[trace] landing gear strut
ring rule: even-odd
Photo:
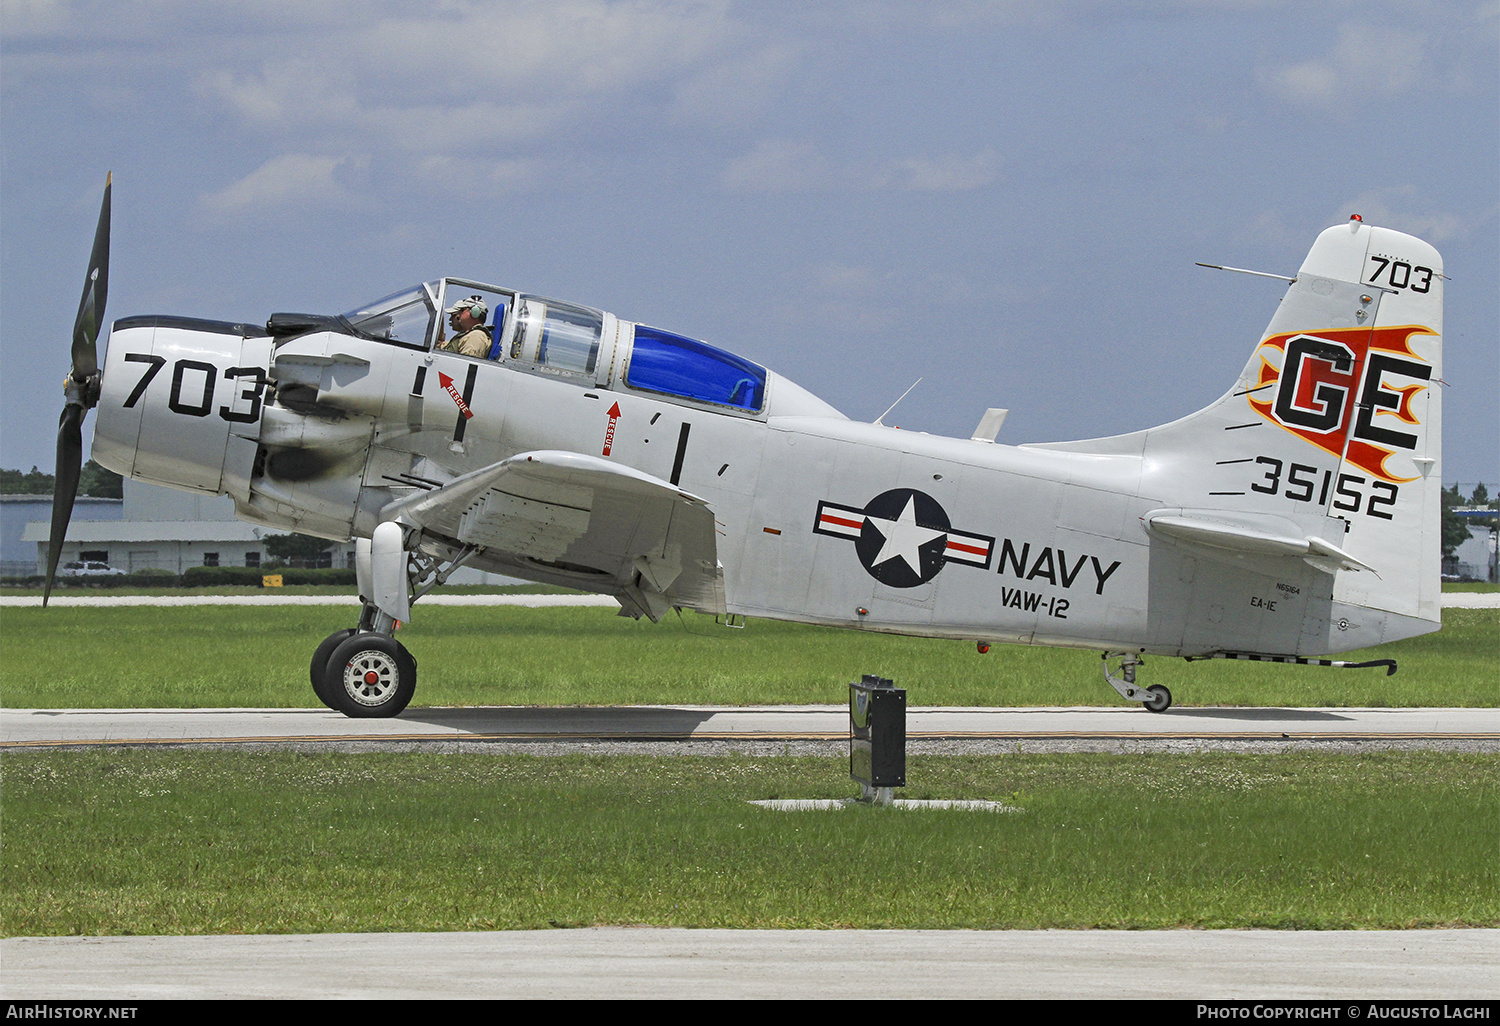
[[[309,670],[313,690],[323,704],[352,718],[394,717],[404,710],[414,695],[417,678],[417,662],[410,652],[392,636],[400,620],[409,617],[410,604],[447,580],[449,575],[479,550],[468,545],[446,561],[416,550],[416,538],[403,536],[397,524],[381,524],[373,541],[358,541],[356,554],[361,598],[364,603],[359,625],[330,634],[314,651]]]
[[[1125,652],[1106,652],[1102,655],[1104,676],[1107,681],[1125,700],[1142,703],[1146,709],[1155,712],[1164,712],[1170,707],[1172,700],[1170,690],[1161,684],[1142,689],[1135,683],[1136,667],[1145,663],[1137,654]],[[1120,659],[1119,676],[1112,674],[1108,661],[1113,658]]]

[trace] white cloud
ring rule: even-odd
[[[866,335],[890,333],[903,322],[897,315],[910,287],[892,271],[825,261],[808,268],[804,286],[805,301],[794,306],[798,312],[788,324],[812,311],[813,316]],[[783,316],[791,306],[778,311]]]
[[[831,166],[811,144],[782,139],[760,141],[750,152],[731,161],[721,176],[721,183],[728,191],[769,193],[807,191],[831,185]]]
[[[895,283],[892,275],[882,275],[867,267],[857,267],[835,262],[825,262],[810,269],[809,282],[816,292],[854,298],[860,298],[873,295],[891,288]]]
[[[995,301],[1003,295],[1004,301],[1035,301],[1029,290],[1017,298],[1007,290],[989,283],[978,289],[961,273],[917,271],[895,259],[891,266],[881,267],[825,261],[809,265],[800,277],[802,300],[769,316],[786,318],[781,323],[792,324],[809,316],[839,324],[841,330],[888,337],[909,332],[910,318],[902,312],[909,308],[912,293],[920,294],[928,301],[945,307]]]
[[[737,127],[767,108],[800,63],[803,47],[794,43],[775,43],[732,58],[705,62],[700,69],[684,77],[675,85],[672,115],[681,120],[723,124],[727,127]]]
[[[559,121],[573,113],[578,105],[563,99],[555,103],[502,105],[480,100],[465,104],[374,108],[363,111],[353,120],[389,150],[424,153],[436,150],[464,150],[542,136]]]
[[[258,72],[239,75],[223,69],[200,80],[200,92],[222,100],[246,121],[265,129],[288,129],[313,124],[325,124],[356,115],[358,110],[349,82],[338,80],[330,65],[309,60],[284,60],[264,65]]]
[[[311,128],[370,139],[384,149],[426,150],[434,147],[530,137],[554,130],[581,116],[605,116],[643,86],[686,78],[713,68],[742,33],[723,2],[560,0],[544,3],[514,2],[440,5],[430,16],[350,19],[345,30],[319,33],[316,47],[294,46],[252,68],[224,68],[201,77],[199,87],[267,134],[293,135]]]
[[[351,196],[335,177],[335,171],[349,158],[293,153],[272,158],[250,174],[219,191],[203,197],[199,204],[209,214],[230,215],[252,210],[278,208],[309,203],[327,204],[348,202]]]
[[[785,139],[762,140],[750,151],[731,161],[721,176],[721,184],[730,191],[775,193],[851,189],[874,191],[958,192],[981,188],[995,180],[1001,160],[992,148],[970,155],[928,155],[899,158],[863,166],[853,162],[838,165],[821,154],[813,144]]]
[[[465,97],[417,102],[410,96],[396,97],[390,104],[359,96],[360,87],[345,74],[297,61],[270,64],[245,77],[219,72],[200,83],[201,91],[225,101],[239,115],[265,133],[277,136],[303,136],[313,133],[324,140],[364,141],[388,152],[433,152],[536,137],[573,112],[578,102],[564,97],[546,102],[501,103],[485,98]]]
[[[1067,19],[1069,5],[1051,0],[949,0],[941,5],[922,6],[937,27],[967,30],[990,24],[1013,25],[1017,24],[1050,25]]]
[[[1401,185],[1367,191],[1351,199],[1329,218],[1332,225],[1348,219],[1350,214],[1358,213],[1366,223],[1386,227],[1417,236],[1435,245],[1468,235],[1470,222],[1454,214],[1432,209],[1430,202],[1417,185]]]
[[[1346,23],[1340,27],[1339,40],[1330,53],[1320,58],[1296,64],[1261,68],[1259,75],[1264,88],[1296,104],[1328,108],[1347,103],[1367,102],[1371,96],[1392,96],[1408,93],[1427,84],[1427,38],[1425,33],[1358,23]]]
[[[62,29],[68,20],[68,12],[62,0],[5,0],[0,6],[0,33],[13,39],[17,37],[48,34]]]
[[[998,172],[999,158],[993,149],[987,149],[971,156],[950,155],[914,157],[901,160],[885,171],[878,172],[872,182],[873,187],[891,186],[912,191],[927,192],[955,192],[972,190],[988,184],[994,180]]]
[[[693,65],[718,46],[728,31],[723,3],[605,3],[600,0],[555,0],[549,3],[506,3],[464,7],[449,17],[389,18],[361,27],[347,38],[348,59],[359,65],[365,82],[425,94],[437,91],[459,96],[493,88],[582,95],[606,92],[632,82],[664,76]]]
[[[545,166],[539,161],[522,159],[502,160],[434,155],[420,159],[413,172],[426,186],[438,188],[457,199],[492,198],[524,190],[544,181]]]
[[[1401,185],[1369,190],[1358,194],[1328,209],[1324,217],[1307,220],[1283,207],[1265,210],[1245,222],[1232,236],[1236,244],[1265,252],[1296,254],[1304,252],[1316,231],[1322,228],[1346,223],[1352,214],[1358,214],[1365,223],[1414,235],[1436,245],[1470,236],[1473,223],[1492,223],[1497,210],[1493,206],[1469,219],[1435,209],[1429,195],[1415,185]],[[1263,266],[1257,269],[1286,274],[1295,272],[1294,266]]]

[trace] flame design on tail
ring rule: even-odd
[[[1398,484],[1416,479],[1394,476],[1385,463],[1400,450],[1414,449],[1417,436],[1399,429],[1394,422],[1415,427],[1421,424],[1411,402],[1430,382],[1433,368],[1410,347],[1412,336],[1438,334],[1421,324],[1384,327],[1331,328],[1319,331],[1276,334],[1262,340],[1256,354],[1260,362],[1258,379],[1247,397],[1251,408],[1265,419],[1378,479]]]

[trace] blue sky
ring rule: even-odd
[[[850,2],[320,2],[163,0],[107,3],[5,0],[0,28],[0,466],[49,468],[67,349],[105,170],[116,175],[109,314],[172,313],[257,322],[275,310],[339,312],[417,281],[451,274],[568,299],[705,339],[772,366],[858,419],[874,419],[920,375],[923,380],[886,423],[968,437],[986,406],[1010,407],[1002,443],[1118,434],[1174,419],[1217,399],[1246,362],[1282,291],[1278,282],[1197,269],[1194,260],[1293,274],[1318,231],[1351,215],[1427,238],[1446,258],[1444,481],[1500,480],[1500,3],[1271,0]]]

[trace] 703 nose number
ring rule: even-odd
[[[174,362],[167,406],[172,412],[193,417],[207,417],[212,413],[216,383],[220,376],[217,367],[210,363],[184,358]],[[232,367],[225,369],[221,377],[244,385],[227,405],[219,406],[218,415],[226,421],[241,423],[255,423],[260,416],[265,387],[270,381],[260,367]],[[132,408],[137,404],[152,381],[166,363],[166,359],[160,355],[129,353],[122,358],[126,362],[147,364],[145,372],[125,400],[123,408]],[[248,409],[235,409],[242,402],[248,402]]]

